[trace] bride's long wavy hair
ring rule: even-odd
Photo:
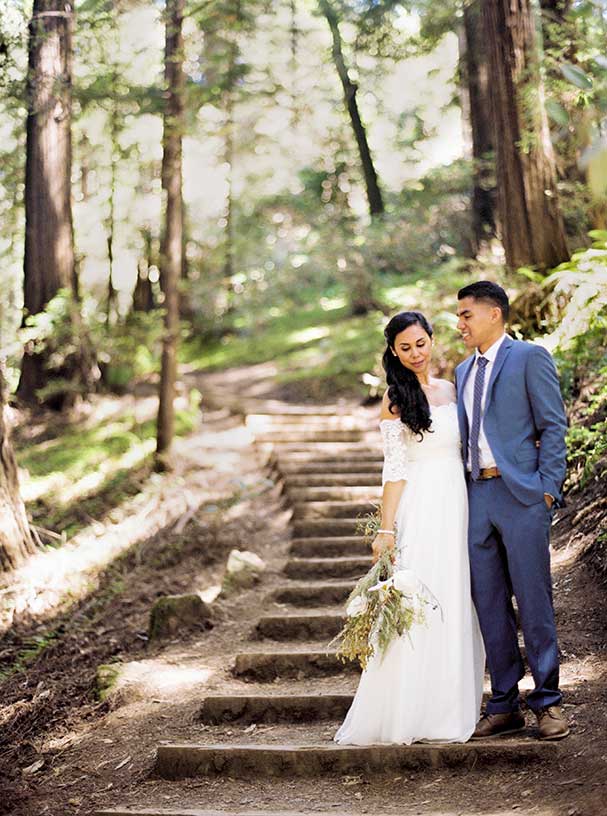
[[[418,325],[432,338],[433,330],[430,324],[422,313],[414,311],[406,311],[397,314],[390,320],[384,330],[384,334],[387,344],[382,360],[388,386],[388,396],[390,400],[390,411],[394,406],[398,409],[401,420],[413,433],[423,439],[423,433],[431,430],[431,416],[429,402],[415,373],[404,366],[393,352],[395,339],[398,334],[413,325]]]

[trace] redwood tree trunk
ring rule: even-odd
[[[149,277],[150,269],[154,262],[152,244],[153,246],[152,236],[150,230],[144,229],[142,233],[144,245],[144,252],[137,265],[137,278],[133,294],[132,312],[150,312],[155,306],[153,288]]]
[[[537,42],[538,35],[531,0],[482,0],[482,19],[489,55],[488,61],[495,139],[499,219],[507,265],[512,268],[531,266],[541,270],[555,266],[569,257],[557,195],[555,163],[544,102],[544,90],[541,78]]]
[[[334,63],[342,85],[346,106],[357,145],[364,177],[370,214],[375,215],[383,213],[384,207],[382,195],[368,142],[364,125],[360,114],[356,97],[358,86],[351,81],[343,53],[342,43],[338,18],[329,0],[319,0],[320,8],[329,25],[332,37],[332,54]]]
[[[163,456],[169,452],[174,433],[174,402],[177,361],[177,349],[179,325],[179,302],[178,289],[182,266],[183,236],[182,167],[182,138],[184,118],[183,36],[182,32],[184,0],[167,0],[165,13],[166,17],[165,73],[166,87],[166,97],[164,119],[162,176],[162,185],[166,195],[165,228],[161,261],[161,280],[164,294],[165,326],[162,355],[157,430],[157,460],[161,464]]]
[[[480,16],[480,0],[464,5],[463,21],[464,25],[464,41],[463,52],[460,56],[462,77],[466,87],[468,101],[472,159],[474,166],[472,201],[473,231],[473,248],[477,253],[482,242],[495,236],[496,232],[495,214],[496,204],[496,194],[494,172],[494,142],[487,58],[487,49],[482,32]]]
[[[71,103],[72,5],[68,0],[34,0],[32,16],[29,27],[29,52],[28,56],[25,203],[24,306],[27,314],[38,314],[61,288],[71,289],[75,274],[70,183],[71,179]],[[36,402],[36,390],[45,384],[44,356],[31,354],[27,348],[23,359],[18,394],[27,402]]]
[[[24,505],[19,493],[18,471],[5,420],[5,391],[3,375],[0,368],[0,571],[7,571],[20,565],[27,557],[35,552],[35,545],[31,535]]]

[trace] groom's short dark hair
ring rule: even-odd
[[[509,311],[509,299],[504,289],[497,284],[490,281],[480,281],[468,285],[459,290],[457,297],[461,300],[467,297],[471,297],[476,300],[487,302],[500,308],[504,322],[508,321]]]

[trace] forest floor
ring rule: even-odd
[[[255,446],[242,419],[222,409],[247,397],[265,401],[276,411],[280,394],[272,389],[271,365],[195,380],[225,405],[206,413],[203,427],[177,442],[175,473],[162,476],[146,506],[157,508],[164,524],[127,542],[112,562],[97,569],[87,592],[80,591],[70,606],[43,604],[36,613],[22,609],[0,644],[0,659],[5,668],[18,651],[24,664],[2,681],[0,711],[0,813],[15,816],[89,814],[118,803],[139,807],[196,808],[243,814],[251,811],[425,814],[429,816],[528,814],[543,816],[598,816],[606,813],[607,779],[607,608],[604,585],[583,556],[598,518],[592,504],[605,498],[599,483],[576,495],[556,517],[553,538],[555,598],[562,656],[562,685],[573,734],[559,745],[556,761],[547,763],[430,769],[394,774],[329,774],[311,778],[265,777],[238,779],[224,775],[176,781],[159,780],[152,772],[156,748],[164,742],[205,741],[211,730],[214,743],[283,743],[294,733],[298,739],[330,743],[336,726],[331,721],[292,726],[230,723],[209,728],[199,718],[201,702],[207,694],[243,693],[243,683],[231,671],[235,650],[249,641],[253,624],[267,609],[267,594],[279,585],[289,549],[291,509],[267,466],[263,447]],[[163,643],[150,642],[147,635],[150,606],[161,595],[198,591],[212,603],[213,629],[186,633]],[[215,598],[232,547],[257,552],[268,564],[260,585],[232,596]],[[96,680],[98,666],[115,663],[122,665],[125,679],[101,702]],[[314,687],[331,693],[354,690],[355,676],[346,672],[314,681]],[[338,412],[372,427],[377,409],[341,401]],[[271,682],[270,691],[304,693],[311,683],[303,678]],[[171,502],[186,490],[192,499],[183,506]],[[126,512],[112,521],[117,530],[129,520]]]

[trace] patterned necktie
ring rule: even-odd
[[[475,376],[473,396],[473,410],[470,437],[471,474],[473,479],[476,480],[480,477],[480,461],[479,438],[481,423],[481,411],[485,377],[485,369],[489,361],[482,356],[479,356],[476,362],[477,366],[477,371]]]

